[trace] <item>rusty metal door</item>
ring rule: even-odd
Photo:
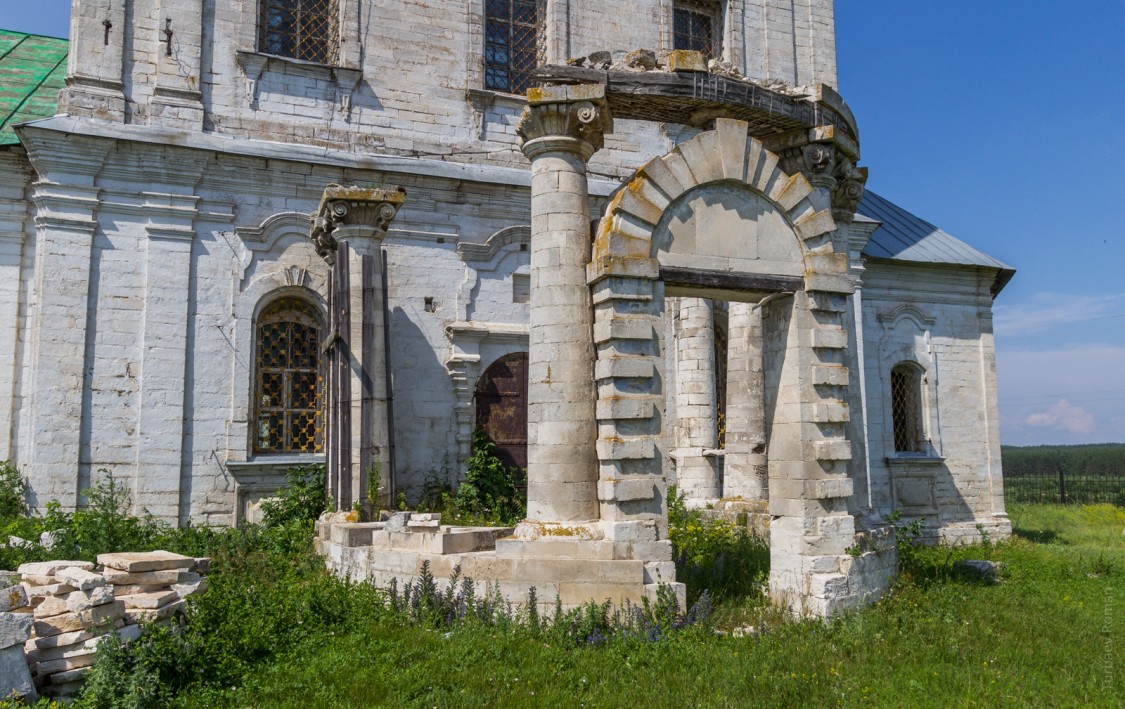
[[[497,445],[500,459],[509,466],[526,469],[527,463],[528,353],[518,352],[502,357],[489,366],[477,383],[475,391],[476,413],[476,427],[484,430]]]

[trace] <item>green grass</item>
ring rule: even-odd
[[[753,623],[766,632],[748,638],[717,634],[705,628],[689,629],[657,644],[618,640],[599,648],[577,648],[555,636],[470,626],[448,631],[421,630],[392,615],[355,619],[347,632],[325,635],[284,652],[239,688],[201,691],[180,698],[181,706],[286,707],[395,706],[810,706],[1118,706],[1125,693],[1125,673],[1121,672],[1122,620],[1125,616],[1125,510],[1107,505],[1089,507],[1029,505],[1010,510],[1017,534],[1005,543],[953,549],[923,549],[891,594],[875,607],[826,623],[784,621],[751,596],[719,610],[720,624]],[[990,558],[1001,563],[1000,583],[990,585],[959,578],[948,571],[961,558]]]

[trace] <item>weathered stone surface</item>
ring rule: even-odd
[[[140,609],[155,609],[160,608],[178,599],[179,595],[174,591],[169,591],[119,596],[118,600],[124,602],[127,610]]]
[[[195,562],[191,570],[200,574],[206,574],[210,572],[211,566],[211,559],[206,557],[201,557],[199,558],[195,558],[194,562]]]
[[[34,619],[29,613],[0,613],[0,648],[6,648],[15,645],[23,645],[28,639]]]
[[[90,667],[96,659],[96,648],[92,649],[84,649],[78,654],[68,657],[31,664],[30,669],[38,675],[43,676],[85,667]]]
[[[11,586],[21,584],[21,575],[17,572],[0,570],[0,588],[6,588]]]
[[[66,613],[70,611],[65,597],[53,596],[44,598],[42,602],[34,608],[34,617],[37,619],[55,616]]]
[[[199,576],[193,572],[176,569],[134,573],[107,569],[104,573],[104,577],[107,583],[115,586],[120,585],[150,585],[165,586],[175,583],[187,583],[195,581]]]
[[[26,589],[21,585],[15,585],[0,589],[0,612],[6,612],[27,606],[29,603]]]
[[[209,588],[207,579],[203,578],[193,583],[173,584],[170,588],[181,598],[185,598],[189,596],[199,594],[204,592]]]
[[[33,632],[38,636],[50,636],[104,625],[125,616],[125,605],[120,600],[78,612],[66,613],[49,618],[37,619],[33,625]]]
[[[95,568],[93,563],[79,560],[55,560],[57,561],[35,562],[20,565],[17,570],[21,575],[28,576],[53,576],[60,570],[67,568],[77,568],[91,571]]]
[[[108,569],[112,569],[132,573],[137,573],[177,569],[190,569],[196,563],[194,558],[165,551],[100,554],[97,558],[97,563]]]
[[[29,599],[42,599],[43,597],[66,594],[78,590],[74,587],[63,583],[53,583],[45,585],[30,585],[25,582],[23,585]]]
[[[22,647],[12,646],[0,650],[0,697],[7,698],[13,695],[24,698],[29,702],[34,702],[37,695],[24,655]]]
[[[954,571],[966,577],[977,579],[989,582],[995,581],[999,565],[998,563],[986,560],[959,560],[954,563],[953,567]]]
[[[72,586],[79,590],[85,591],[105,585],[105,579],[101,574],[80,568],[70,567],[56,571],[55,576],[58,581]]]
[[[167,619],[179,612],[182,612],[186,604],[185,600],[178,600],[156,609],[129,609],[125,614],[126,621],[129,623],[139,624],[149,622],[154,622]]]
[[[67,606],[70,611],[81,611],[94,607],[111,603],[115,600],[113,588],[106,586],[100,586],[87,591],[75,591],[65,596]]]

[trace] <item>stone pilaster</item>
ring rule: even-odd
[[[156,55],[152,59],[156,66],[155,84],[149,110],[150,123],[196,131],[203,130],[203,110],[201,87],[202,13],[204,3],[179,0],[160,0],[159,23],[161,40]]]
[[[722,497],[749,502],[760,502],[768,499],[768,473],[767,469],[762,350],[762,322],[761,309],[755,304],[732,301],[729,305],[726,423],[724,469]]]
[[[672,455],[676,462],[678,487],[690,505],[701,506],[717,501],[722,495],[719,467],[722,461],[714,455],[717,444],[717,393],[713,302],[706,298],[682,297],[678,299],[679,313],[676,344],[676,450]]]
[[[59,94],[58,113],[89,117],[116,122],[125,122],[125,103],[123,77],[123,52],[126,30],[125,0],[74,0],[71,11],[67,85]]]
[[[355,503],[367,504],[371,471],[379,470],[379,504],[387,504],[391,498],[392,468],[390,417],[390,393],[388,384],[382,243],[388,226],[405,200],[405,192],[399,188],[370,189],[330,185],[325,191],[311,236],[319,252],[333,267],[329,278],[326,384],[328,490],[338,510],[350,510]]]
[[[602,145],[603,133],[612,129],[602,87],[579,86],[529,90],[529,103],[519,126],[523,150],[532,162],[531,281],[530,308],[528,417],[528,520],[537,523],[569,523],[599,520],[595,409],[593,319],[586,269],[590,256],[589,200],[586,161]]]
[[[25,189],[32,176],[21,155],[14,151],[0,156],[0,460],[14,460],[16,456],[12,446],[13,441],[12,430],[16,405],[14,400],[17,354],[20,340],[18,319],[24,298],[21,275],[30,209],[25,196]]]
[[[32,201],[35,207],[36,241],[34,291],[38,294],[30,326],[31,349],[29,370],[33,373],[26,398],[30,412],[28,425],[21,425],[20,458],[35,494],[36,506],[56,498],[66,510],[77,506],[79,490],[89,485],[80,476],[83,441],[82,422],[86,387],[86,360],[91,270],[101,191],[95,182],[113,142],[28,130],[20,134],[38,178],[33,187]]]

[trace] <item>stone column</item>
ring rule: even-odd
[[[602,145],[603,133],[612,127],[601,86],[533,88],[519,127],[524,152],[532,162],[532,206],[528,421],[528,520],[533,522],[560,523],[596,521],[599,517],[594,376],[593,317],[586,270],[591,254],[589,203],[586,162]]]
[[[762,357],[762,315],[758,304],[731,302],[729,306],[726,435],[722,498],[738,498],[746,502],[760,502],[768,499],[768,472],[767,468]]]
[[[321,255],[332,265],[328,295],[329,325],[325,343],[327,358],[325,382],[327,422],[326,431],[328,490],[337,510],[349,511],[355,503],[366,504],[371,471],[379,470],[379,504],[390,501],[392,473],[390,455],[389,395],[383,291],[382,239],[406,196],[402,188],[370,189],[331,185],[325,191],[312,234]]]
[[[679,320],[676,339],[677,369],[676,452],[678,486],[688,502],[698,505],[714,502],[721,496],[718,460],[712,451],[717,447],[716,373],[715,362],[715,338],[712,301],[706,298],[682,297],[679,301]]]

